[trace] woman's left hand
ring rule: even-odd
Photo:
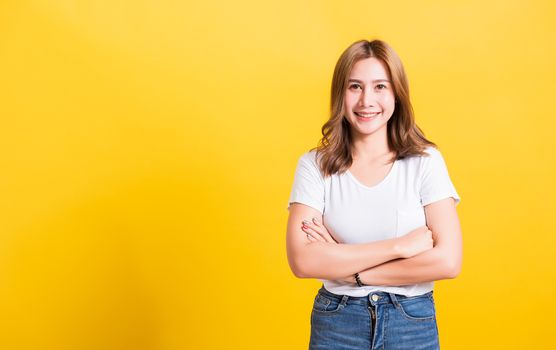
[[[303,220],[302,226],[302,230],[307,234],[307,239],[313,242],[318,241],[329,243],[333,243],[338,244],[338,243],[332,236],[328,231],[324,225],[315,217],[311,221],[307,220]]]
[[[307,235],[307,239],[312,242],[316,242],[317,241],[338,244],[338,243],[332,236],[325,227],[317,218],[313,218],[313,221],[305,220],[304,219],[302,229]],[[338,280],[343,282],[352,284],[356,284],[355,278],[353,275]]]

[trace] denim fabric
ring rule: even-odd
[[[322,286],[315,297],[311,317],[311,330],[309,350],[405,350],[421,350],[439,349],[438,331],[433,291],[410,297],[382,291],[372,292],[363,297],[356,297],[333,294]]]

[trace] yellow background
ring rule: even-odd
[[[328,112],[330,84],[334,65],[342,51],[355,40],[379,38],[391,44],[401,57],[407,70],[417,122],[443,152],[453,181],[463,201],[458,207],[464,240],[464,269],[458,279],[435,282],[435,294],[441,345],[443,349],[545,349],[556,346],[552,328],[556,308],[554,204],[555,152],[556,8],[551,1],[425,1],[421,2],[255,1],[28,1],[0,2],[0,146],[0,349],[304,349],[308,342],[312,302],[320,283],[316,280],[295,278],[288,268],[285,250],[286,208],[297,158],[317,143]]]

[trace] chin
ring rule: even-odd
[[[376,132],[385,127],[386,127],[387,124],[381,124],[381,125],[369,127],[365,127],[361,128],[362,127],[357,127],[355,128],[358,133],[363,134],[372,134]]]

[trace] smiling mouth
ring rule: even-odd
[[[354,112],[358,117],[366,120],[370,119],[379,115],[380,114],[379,112],[369,113],[360,113]]]

